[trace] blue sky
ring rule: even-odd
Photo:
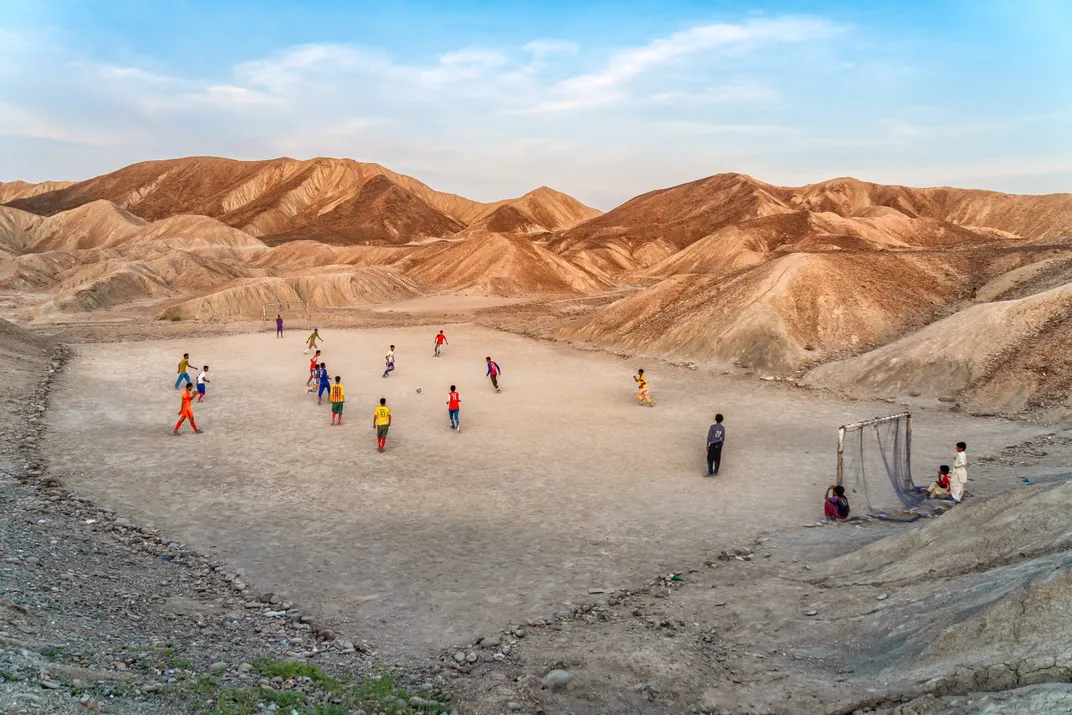
[[[645,191],[727,171],[745,172],[771,183],[797,185],[847,175],[884,183],[961,186],[1034,193],[1072,191],[1072,3],[1059,0],[986,1],[638,2],[327,2],[0,0],[0,180],[83,179],[140,160],[201,154],[241,158],[340,156],[381,163],[440,189],[491,201],[547,184],[604,209]]]

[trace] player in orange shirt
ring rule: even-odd
[[[447,403],[451,429],[460,430],[460,397],[455,385],[451,384]]]
[[[448,344],[444,331],[440,330],[435,338],[434,345],[434,356],[438,358],[441,354],[442,346]]]
[[[179,429],[184,421],[188,419],[191,426],[197,434],[203,433],[203,430],[198,428],[195,422],[192,407],[192,402],[194,398],[193,385],[189,383],[185,387],[185,389],[181,396],[181,407],[179,413],[180,419],[176,424],[173,433],[176,437],[180,435]]]

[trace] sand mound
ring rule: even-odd
[[[788,255],[721,276],[673,276],[650,288],[612,304],[563,330],[562,335],[654,353],[677,353],[693,357],[735,360],[744,365],[781,370],[791,370],[807,360],[816,360],[878,344],[932,318],[939,307],[954,298],[959,287],[955,272],[961,269],[939,254],[837,252]]]
[[[411,246],[331,246],[315,241],[295,241],[282,244],[263,253],[256,260],[257,266],[290,272],[335,265],[358,265],[362,266],[389,265],[399,262],[416,249]]]
[[[74,209],[42,219],[32,228],[32,237],[25,250],[34,252],[53,251],[65,251],[105,246],[124,241],[146,222],[106,201],[94,201]]]
[[[819,566],[813,573],[828,587],[856,591],[860,585],[880,587],[898,600],[873,619],[869,658],[886,664],[884,672],[891,677],[926,685],[928,691],[959,693],[1013,688],[1048,682],[1067,682],[1072,675],[1072,656],[1067,645],[1072,639],[1072,625],[1067,616],[1072,606],[1072,528],[1072,483],[1055,486],[1033,486],[1014,489],[988,499],[968,502],[940,517]]]
[[[564,244],[571,247],[582,241],[603,241],[620,238],[632,246],[661,240],[681,248],[728,225],[776,213],[783,213],[791,210],[781,196],[782,190],[739,174],[721,174],[667,189],[646,193],[600,216],[585,222],[563,233]]]
[[[957,224],[966,227],[982,227],[999,230],[1007,235],[1035,238],[1050,236],[1064,236],[1072,234],[1072,194],[1028,195],[1014,195],[988,191],[947,188],[918,188],[874,184],[850,178],[839,178],[791,190],[789,202],[792,206],[815,211],[828,211],[844,216],[853,216],[878,207],[889,207],[909,217],[930,218]]]
[[[807,374],[806,381],[813,384],[861,392],[895,395],[916,390],[932,395],[964,391],[969,402],[989,410],[1013,410],[1072,404],[1068,402],[1072,373],[1067,367],[1067,355],[1072,354],[1072,282],[1042,293],[1015,300],[976,305],[937,322],[916,333],[857,357],[818,367]]]
[[[275,245],[294,240],[309,239],[331,244],[405,244],[421,238],[446,236],[461,230],[464,226],[384,176],[374,176],[362,185],[353,196],[335,205],[329,212],[311,217],[299,216],[301,227],[273,233],[265,239],[268,244]],[[269,213],[260,217],[271,217]]]
[[[470,226],[491,232],[508,233],[529,233],[567,229],[600,215],[600,211],[587,206],[565,194],[546,187],[541,187],[516,199],[505,200],[489,205],[487,209],[468,222]]]
[[[561,257],[536,245],[527,238],[503,234],[479,234],[461,241],[441,242],[415,252],[409,256],[407,274],[429,285],[452,290],[466,289],[498,295],[521,295],[533,293],[557,293],[590,292],[606,289],[607,285],[589,273],[575,266]]]
[[[186,319],[213,319],[240,316],[261,319],[264,303],[306,301],[313,308],[335,308],[411,298],[424,292],[421,285],[388,269],[376,268],[359,268],[348,272],[283,278],[258,278],[239,281],[223,290],[180,303],[167,309],[161,317],[180,317]]]
[[[65,188],[71,186],[73,182],[51,181],[36,183],[30,183],[22,181],[14,181],[10,182],[0,182],[0,204],[6,203],[20,199],[32,197],[41,194]]]
[[[34,214],[5,206],[0,206],[0,258],[9,257],[22,252],[32,239],[32,227],[42,219]]]

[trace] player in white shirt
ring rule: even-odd
[[[206,383],[210,382],[207,375],[209,368],[206,364],[196,378],[196,385],[198,393],[198,397],[197,401],[199,402],[203,401],[206,389]]]
[[[391,345],[389,351],[385,357],[385,362],[386,368],[383,374],[384,378],[388,377],[390,373],[395,370],[395,346]]]

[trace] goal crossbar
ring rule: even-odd
[[[902,419],[905,420],[906,433],[905,446],[905,456],[906,466],[908,470],[907,479],[911,481],[911,453],[912,417],[910,412],[906,411],[886,416],[869,419],[843,425],[839,428],[837,454],[837,484],[842,486],[844,474],[844,450],[845,436],[847,432]]]
[[[306,324],[297,326],[304,329],[309,327],[310,310],[307,301],[281,301],[279,302],[271,302],[262,304],[262,318],[265,329],[270,329],[274,315],[281,315],[286,314],[290,316],[296,315]]]

